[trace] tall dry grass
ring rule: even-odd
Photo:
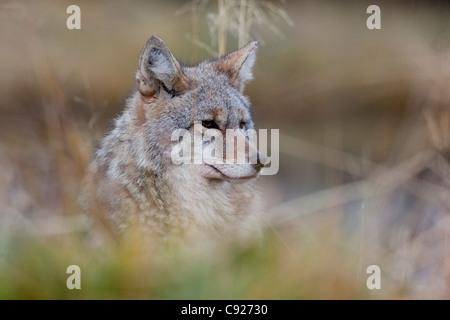
[[[190,13],[192,18],[192,33],[187,35],[194,45],[204,50],[213,56],[219,57],[227,53],[227,43],[235,43],[232,49],[228,51],[234,50],[243,46],[251,40],[258,40],[264,43],[264,38],[257,32],[256,27],[261,26],[270,31],[281,39],[286,38],[280,28],[281,23],[292,27],[294,22],[280,4],[262,0],[257,1],[253,0],[217,0],[216,7],[212,7],[209,0],[192,0],[179,8],[175,14],[180,15]],[[201,39],[198,29],[203,19],[206,20],[207,28],[209,36],[209,41]]]

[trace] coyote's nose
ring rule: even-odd
[[[250,162],[255,169],[259,171],[260,170],[267,164],[268,157],[263,154],[258,152],[258,153],[253,154],[250,158]]]

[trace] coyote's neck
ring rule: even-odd
[[[197,235],[206,232],[217,234],[225,234],[231,230],[235,231],[247,224],[250,214],[254,213],[259,204],[252,180],[238,183],[221,180],[208,180],[199,174],[198,165],[182,164],[178,166],[163,161],[166,156],[163,150],[146,137],[147,131],[132,115],[134,111],[129,108],[116,120],[115,127],[103,140],[96,154],[96,158],[91,168],[93,173],[97,200],[106,208],[105,215],[122,230],[131,224],[146,225],[153,231],[165,235],[172,233],[190,234]]]

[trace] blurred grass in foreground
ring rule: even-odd
[[[75,236],[63,236],[51,239],[16,239],[9,243],[7,252],[2,251],[2,263],[0,267],[0,298],[5,299],[23,298],[28,299],[225,299],[320,299],[365,298],[372,297],[365,288],[365,274],[358,271],[357,261],[348,248],[329,240],[305,240],[301,247],[289,248],[272,233],[262,242],[243,245],[230,244],[218,251],[209,251],[202,253],[188,253],[183,250],[172,249],[161,252],[151,252],[140,241],[139,237],[133,236],[117,245],[113,245],[106,248],[87,246],[85,242]],[[66,285],[66,268],[73,263],[81,267],[81,290],[67,290]]]

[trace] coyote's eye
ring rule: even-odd
[[[218,126],[214,120],[204,120],[203,122],[202,120],[202,124],[205,128],[212,129],[218,129]]]
[[[245,129],[246,128],[246,124],[248,123],[244,122],[241,122],[239,126],[240,129]]]

